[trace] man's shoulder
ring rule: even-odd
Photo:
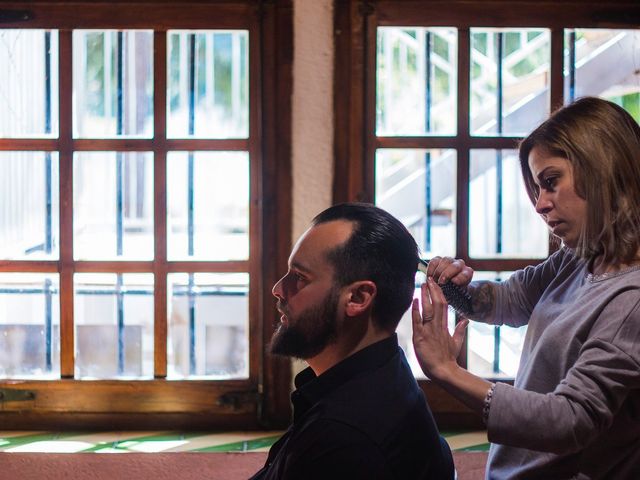
[[[317,418],[338,423],[362,432],[370,437],[375,441],[382,442],[395,437],[395,441],[402,443],[409,443],[411,437],[420,436],[425,438],[436,438],[437,429],[427,402],[412,373],[401,350],[398,350],[398,354],[388,362],[374,370],[368,371],[356,376],[328,395],[317,406]]]
[[[452,465],[451,454],[446,444],[441,443],[441,438],[425,399],[400,349],[395,357],[378,368],[366,371],[354,376],[324,397],[305,413],[290,430],[288,454],[290,464],[303,469],[309,468],[310,464],[316,465],[315,469],[322,469],[321,465],[334,464],[332,475],[346,472],[334,465],[342,465],[353,472],[367,472],[366,476],[338,478],[452,478]],[[441,475],[432,472],[447,472]]]
[[[297,469],[308,470],[312,465],[316,474],[320,469],[328,476],[316,478],[339,478],[396,479],[405,478],[444,479],[453,478],[453,463],[450,450],[434,428],[421,426],[421,421],[414,422],[414,428],[401,427],[395,430],[370,430],[368,422],[362,423],[341,415],[320,415],[307,423],[292,436],[289,442],[296,446],[289,450],[289,464]],[[383,419],[387,416],[382,411],[373,416],[373,421]]]

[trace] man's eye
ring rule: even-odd
[[[292,272],[292,278],[297,282],[304,281],[305,279],[303,276],[296,272]]]

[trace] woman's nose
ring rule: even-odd
[[[536,199],[535,209],[538,214],[543,214],[549,212],[552,208],[552,203],[549,198],[547,194],[543,191],[538,195],[537,201]]]

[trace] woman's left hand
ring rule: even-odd
[[[441,289],[430,276],[426,283],[421,286],[421,293],[422,313],[417,299],[412,300],[413,340],[414,349],[419,363],[424,373],[430,378],[436,380],[447,377],[449,370],[457,367],[456,359],[462,348],[468,320],[464,319],[456,325],[453,335],[448,334],[448,304]]]

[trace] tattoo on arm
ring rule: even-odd
[[[471,296],[473,313],[470,318],[477,320],[484,320],[493,316],[495,309],[495,291],[493,282],[487,281],[477,281],[469,285],[468,290]]]

